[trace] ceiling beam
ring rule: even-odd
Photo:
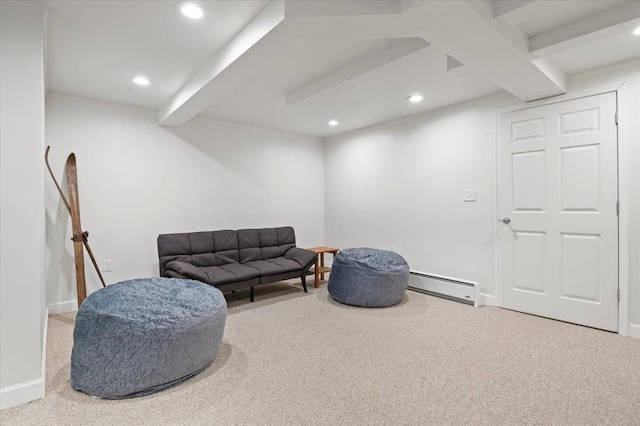
[[[415,37],[415,31],[402,24],[409,10],[415,7],[414,3],[403,0],[399,1],[315,1],[286,1],[285,21],[277,29],[276,36],[307,41],[371,40]]]
[[[215,102],[233,91],[249,78],[259,72],[264,63],[269,63],[274,49],[274,44],[264,43],[267,37],[284,19],[285,5],[283,0],[272,1],[228,43],[169,100],[158,112],[158,123],[163,126],[176,127],[181,126]]]
[[[329,41],[352,40],[373,40],[416,37],[416,33],[412,29],[402,25],[403,16],[399,15],[382,15],[336,16],[319,18],[315,17],[311,18],[286,18],[282,25],[280,25],[274,35],[278,37],[291,38],[306,41]]]
[[[2,0],[0,3],[5,6],[8,6],[25,11],[43,15],[46,13],[48,7],[46,2],[34,0]]]
[[[309,0],[287,0],[285,10],[285,22],[279,26],[276,32],[276,37],[292,38],[307,41],[371,40],[415,37],[415,32],[404,24],[405,17],[417,6],[412,0],[378,0],[374,1],[352,0],[331,0],[327,1]]]
[[[553,3],[550,2],[531,0],[511,1],[497,0],[493,0],[493,16],[498,22],[506,27],[511,27],[516,25],[541,14],[553,7]]]
[[[599,40],[633,31],[640,23],[640,1],[633,1],[622,5],[550,30],[531,37],[530,42],[531,55],[536,58],[544,57],[589,44]]]
[[[528,53],[497,28],[491,17],[479,12],[473,2],[451,1],[422,1],[418,9],[411,14],[420,21],[420,28],[416,31],[419,35],[439,49],[454,57],[478,74],[523,100],[530,101],[566,93],[566,77],[557,69],[547,75],[545,67],[539,67],[530,60]]]
[[[373,1],[351,0],[328,1],[306,0],[298,0],[294,1],[287,1],[285,7],[285,14],[286,18],[304,17],[305,18],[316,17],[377,15],[397,14],[402,12],[402,3],[396,0],[379,0]]]
[[[347,86],[359,77],[381,67],[422,49],[429,47],[431,45],[422,39],[416,38],[390,40],[386,49],[374,53],[363,59],[357,61],[351,65],[334,72],[324,77],[306,84],[286,94],[286,106],[305,106],[332,95],[343,92]]]

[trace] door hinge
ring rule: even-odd
[[[615,124],[618,125],[619,121],[619,116],[617,111],[615,114]]]
[[[619,199],[616,203],[616,210],[617,216],[619,216],[620,210],[620,202]]]

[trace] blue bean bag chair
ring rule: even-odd
[[[82,304],[77,313],[74,331],[74,342],[71,359],[71,384],[73,388],[99,398],[121,399],[148,395],[179,383],[195,375],[207,367],[217,355],[223,334],[227,313],[226,301],[219,290],[209,285],[193,280],[165,278],[150,278],[126,281],[108,286],[90,295]]]
[[[369,248],[351,248],[339,251],[332,265],[328,283],[328,290],[333,299],[344,304],[365,307],[385,307],[395,305],[401,301],[405,293],[409,277],[409,266],[404,258],[396,253],[388,251]]]

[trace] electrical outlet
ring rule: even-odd
[[[112,270],[112,260],[110,259],[104,259],[103,262],[103,272],[111,272]]]
[[[476,190],[474,189],[466,189],[468,190],[464,190],[464,201],[467,202],[475,202],[476,200]]]

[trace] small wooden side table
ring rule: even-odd
[[[330,247],[315,247],[307,249],[317,253],[318,258],[315,267],[312,272],[313,272],[315,276],[315,280],[314,287],[319,288],[320,284],[320,280],[324,280],[326,273],[330,272],[331,268],[325,266],[325,262],[324,257],[325,253],[331,253],[335,257],[339,249]]]

